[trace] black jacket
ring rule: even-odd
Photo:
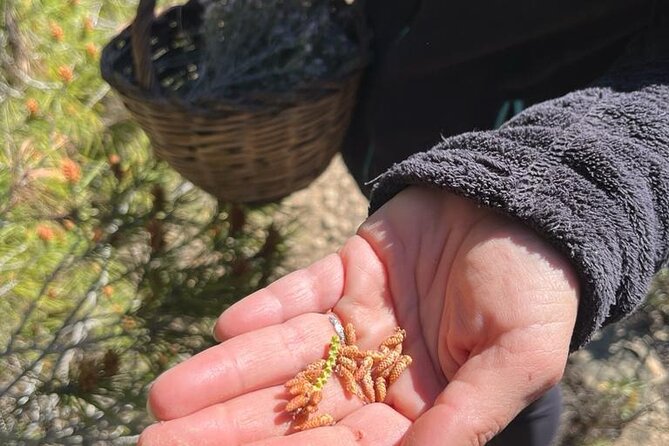
[[[526,222],[572,260],[581,277],[582,293],[572,349],[583,345],[598,327],[627,315],[644,297],[652,276],[669,254],[669,0],[630,0],[462,1],[426,0],[404,2],[368,1],[367,10],[376,36],[373,62],[368,72],[343,152],[347,164],[361,185],[375,177],[371,213],[408,184],[425,184],[450,190]],[[508,107],[504,104],[532,105],[499,129],[490,130]]]

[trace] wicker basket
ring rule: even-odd
[[[127,108],[149,137],[155,153],[191,182],[223,201],[234,202],[260,202],[278,199],[306,186],[322,172],[339,149],[349,122],[359,82],[359,74],[355,73],[340,81],[328,83],[272,106],[253,107],[234,103],[191,104],[172,96],[161,93],[156,74],[192,72],[200,43],[196,34],[203,7],[195,0],[168,10],[158,17],[154,17],[155,0],[140,0],[135,21],[104,48],[101,60],[102,76],[120,95]],[[185,33],[196,37],[186,45],[180,41]],[[179,57],[186,62],[174,63]],[[170,52],[171,58],[164,58]]]

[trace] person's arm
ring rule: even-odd
[[[597,329],[630,313],[645,297],[653,275],[668,257],[669,239],[669,33],[651,36],[650,54],[634,54],[593,86],[532,107],[518,115],[498,130],[469,133],[446,139],[429,151],[417,154],[394,166],[376,180],[370,203],[370,214],[408,185],[427,185],[448,190],[520,220],[531,227],[571,260],[580,277],[581,289],[578,318],[571,345],[574,350],[586,343]]]

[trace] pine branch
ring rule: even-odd
[[[103,286],[100,281],[101,273],[97,281],[92,284],[86,291],[71,310],[62,323],[60,328],[54,335],[49,343],[40,353],[19,375],[12,379],[9,383],[0,389],[0,398],[4,397],[10,389],[24,377],[34,370],[36,366],[42,362],[47,356],[56,352],[54,348],[61,339],[63,333],[67,331],[77,314],[89,300],[90,295],[98,290]],[[108,262],[102,268],[103,273],[106,269]],[[43,286],[41,290],[42,294],[46,287]],[[110,261],[107,257],[106,262]]]
[[[36,309],[40,301],[45,295],[47,289],[60,273],[71,266],[77,258],[73,254],[75,253],[80,244],[75,242],[67,254],[63,256],[63,260],[45,279],[35,298],[32,299],[30,305],[23,313],[20,321],[17,326],[9,336],[9,342],[4,351],[0,353],[0,357],[9,355],[13,353],[13,348],[15,343],[19,338],[19,334],[24,328],[27,322]],[[4,391],[0,391],[0,397],[6,392]]]
[[[19,30],[18,23],[15,13],[14,0],[5,0],[3,13],[4,29],[6,37],[6,43],[9,50],[7,54],[10,57],[3,56],[0,61],[3,70],[19,81],[24,83],[23,75],[29,71],[29,61],[26,55],[28,51]],[[11,57],[11,62],[8,58]]]

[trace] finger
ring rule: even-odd
[[[187,416],[153,425],[143,431],[139,444],[143,446],[159,445],[164,446],[195,444],[203,446],[212,445],[225,445],[232,446],[284,435],[294,431],[291,416],[283,410],[291,397],[283,386],[274,386],[237,397],[223,403],[210,406]],[[319,405],[319,414],[328,413],[337,421],[364,405],[362,401],[345,393],[337,378],[331,377],[323,389],[323,399]]]
[[[157,419],[164,420],[185,416],[203,408],[258,389],[284,383],[311,362],[324,357],[334,330],[327,317],[322,314],[309,313],[299,316],[284,323],[241,335],[208,349],[167,371],[156,380],[149,393],[148,408]]]
[[[409,335],[405,342],[403,353],[412,356],[412,365],[408,367],[392,385],[388,386],[385,402],[409,419],[415,420],[432,407],[435,400],[444,389],[446,382],[441,373],[431,366],[432,362],[430,355],[425,349],[424,344],[415,336]],[[419,333],[418,329],[413,333]]]
[[[334,309],[344,324],[350,322],[355,326],[360,341],[358,345],[362,348],[375,348],[398,324],[395,313],[394,304],[388,284],[385,265],[367,241],[359,236],[352,236],[341,250],[340,254],[346,275],[342,297]]]
[[[275,437],[252,443],[248,446],[305,446],[309,445],[330,446],[391,446],[400,444],[404,435],[411,425],[410,421],[387,405],[380,403],[367,405],[352,413],[333,426],[323,427],[296,433],[285,437]]]
[[[218,319],[214,328],[214,337],[219,340],[224,340],[257,329],[284,322],[300,314],[311,312],[323,312],[333,307],[342,294],[344,275],[341,259],[338,255],[333,254],[313,264],[309,267],[289,274],[270,285],[252,294],[228,308]]]
[[[499,343],[471,357],[458,371],[442,393],[438,396],[433,407],[418,418],[408,433],[403,446],[426,446],[442,444],[444,438],[449,438],[449,444],[457,445],[484,444],[497,434],[525,407],[559,381],[564,369],[569,348],[553,350],[533,350],[532,342],[525,339],[507,339],[508,342]],[[514,345],[530,345],[530,351],[523,351],[509,346]],[[524,335],[532,336],[531,330]],[[546,339],[537,333],[533,335]],[[510,334],[509,338],[518,337]]]

